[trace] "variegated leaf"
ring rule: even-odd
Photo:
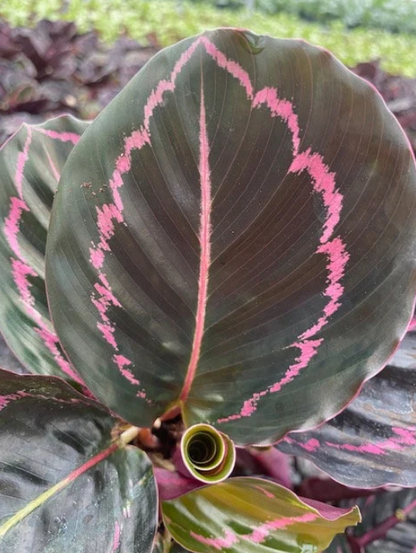
[[[351,487],[371,488],[392,484],[408,487],[416,487],[416,366],[413,358],[414,332],[410,332],[406,337],[388,366],[378,375],[366,383],[360,393],[342,413],[319,428],[308,432],[289,434],[277,447],[285,453],[304,457],[314,462],[317,466],[339,482]]]
[[[192,491],[174,500],[161,502],[165,525],[176,541],[188,550],[199,553],[211,553],[218,551],[225,553],[259,553],[266,551],[281,553],[319,553],[327,547],[337,533],[343,532],[347,526],[356,524],[361,520],[358,508],[340,509],[316,502],[306,502],[282,486],[257,478],[234,478],[220,484],[215,484]]]
[[[62,116],[41,125],[24,125],[0,148],[0,329],[13,352],[29,371],[34,373],[57,375],[82,385],[82,380],[67,360],[60,346],[48,313],[45,286],[45,249],[51,209],[59,178],[68,156],[88,125],[69,116]]]
[[[22,376],[0,369],[0,552],[8,553],[151,553],[158,515],[156,489],[151,464],[145,453],[134,447],[126,445],[126,434],[117,435],[118,421],[101,405],[78,393],[60,379],[43,376]]]
[[[148,426],[171,407],[179,406],[187,426],[204,421],[219,428],[239,444],[265,444],[281,439],[289,430],[313,428],[342,410],[364,382],[382,368],[403,335],[412,312],[416,286],[416,177],[414,160],[404,134],[378,94],[325,51],[301,41],[278,40],[238,30],[222,29],[184,41],[156,55],[92,124],[73,151],[63,173],[53,213],[47,256],[47,274],[50,305],[59,337],[72,362],[93,392],[115,411],[134,424]]]

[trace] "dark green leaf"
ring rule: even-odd
[[[162,501],[162,510],[165,524],[174,539],[187,549],[200,553],[211,553],[215,550],[230,553],[260,553],[266,550],[283,553],[317,553],[326,548],[336,534],[344,531],[347,526],[356,524],[360,519],[358,508],[340,509],[316,502],[306,503],[284,487],[258,478],[234,478],[222,483],[200,488],[171,501]]]
[[[157,498],[151,463],[141,450],[125,445],[124,434],[118,439],[113,436],[117,422],[103,406],[77,393],[60,379],[41,376],[21,376],[5,371],[0,371],[0,527],[0,552],[9,553],[150,553],[157,522]]]
[[[180,43],[156,55],[91,125],[65,165],[48,241],[47,275],[50,304],[57,331],[69,358],[96,395],[132,424],[149,426],[155,418],[174,406],[180,406],[187,426],[201,422],[213,424],[239,444],[274,442],[291,430],[312,428],[338,413],[357,392],[364,381],[379,371],[396,347],[410,319],[415,294],[416,180],[414,161],[403,132],[379,96],[370,86],[347,70],[327,52],[301,41],[279,40],[225,28]]]
[[[82,380],[70,365],[62,351],[50,320],[45,291],[45,248],[51,209],[60,174],[72,149],[88,125],[69,116],[62,116],[41,125],[23,126],[0,150],[0,330],[16,356],[32,373],[57,375],[82,384]]]

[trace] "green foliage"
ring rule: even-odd
[[[137,40],[145,42],[150,34],[155,34],[162,46],[166,46],[186,37],[220,26],[250,27],[254,31],[261,34],[268,34],[285,38],[302,38],[331,50],[344,63],[351,66],[370,59],[381,58],[383,68],[394,73],[400,73],[410,76],[416,75],[416,59],[414,55],[416,48],[416,36],[402,34],[398,35],[375,29],[354,29],[347,32],[342,22],[330,22],[326,27],[305,21],[293,14],[282,13],[271,15],[258,12],[250,15],[244,10],[220,10],[207,3],[174,2],[165,0],[72,0],[66,12],[62,13],[60,0],[9,0],[0,7],[0,15],[15,25],[26,25],[31,21],[43,18],[74,20],[83,29],[96,28],[105,40],[111,41],[117,38],[121,32],[125,31]],[[415,24],[415,19],[402,14],[403,25]],[[381,12],[378,17],[388,19],[390,11]],[[258,0],[264,3],[283,2],[283,0]],[[381,4],[387,4],[386,0],[370,0]],[[302,0],[294,0],[290,5],[298,5]],[[303,0],[304,3],[312,4],[312,0]],[[354,0],[354,5],[363,3]]]
[[[378,28],[394,32],[416,33],[416,3],[410,0],[282,0],[255,0],[255,8],[260,12],[268,14],[285,13],[293,14],[309,21],[314,21],[322,23],[326,23],[336,20],[341,22],[348,27],[362,26],[372,28]],[[246,5],[246,0],[204,0],[204,2],[217,7],[236,9],[243,9]],[[199,2],[202,0],[193,0]]]

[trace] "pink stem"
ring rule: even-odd
[[[366,546],[376,540],[385,538],[388,531],[399,523],[403,521],[405,517],[414,509],[416,508],[416,500],[414,500],[406,507],[400,510],[400,516],[397,512],[383,521],[378,525],[372,528],[362,536],[356,537],[349,536],[349,542],[353,549],[352,553],[364,553]]]

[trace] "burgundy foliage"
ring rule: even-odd
[[[21,28],[12,29],[5,21],[0,21],[0,144],[24,122],[35,124],[63,113],[69,113],[82,119],[92,119],[102,110],[156,51],[156,47],[145,47],[126,37],[119,38],[115,44],[110,47],[100,41],[96,32],[80,33],[74,23],[42,20],[33,29]]]

